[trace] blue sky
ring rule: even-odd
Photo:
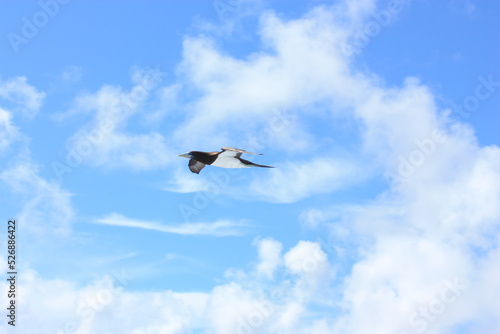
[[[3,219],[18,219],[19,295],[18,331],[34,333],[321,333],[494,333],[500,323],[498,282],[500,198],[499,104],[500,76],[497,31],[500,5],[470,0],[428,1],[306,1],[224,0],[183,3],[176,1],[5,1],[0,1],[0,207]],[[229,170],[208,166],[198,175],[190,173],[186,160],[175,155],[192,150],[215,151],[222,147],[235,147],[265,154],[248,159],[277,168]],[[15,332],[4,321],[1,332]],[[6,272],[5,250],[0,264]],[[138,314],[124,321],[123,314]]]

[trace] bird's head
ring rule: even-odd
[[[192,152],[188,152],[186,153],[180,154],[177,156],[182,157],[183,157],[191,159],[193,155],[192,156]]]

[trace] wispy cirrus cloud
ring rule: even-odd
[[[223,236],[238,236],[246,234],[246,230],[251,226],[242,222],[227,220],[219,220],[209,223],[190,223],[171,225],[162,224],[158,222],[150,221],[146,221],[129,218],[117,213],[112,213],[108,215],[94,220],[94,223],[117,226],[132,227],[151,230],[168,233],[184,235],[200,235]]]

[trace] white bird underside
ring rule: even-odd
[[[221,156],[219,155],[215,161],[211,164],[213,166],[225,168],[244,168],[251,167],[253,166],[249,165],[244,164],[238,159],[233,156],[234,157],[229,157]]]

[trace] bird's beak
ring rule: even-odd
[[[182,154],[176,155],[180,157],[190,158],[190,157],[189,153],[185,153],[183,154]]]

